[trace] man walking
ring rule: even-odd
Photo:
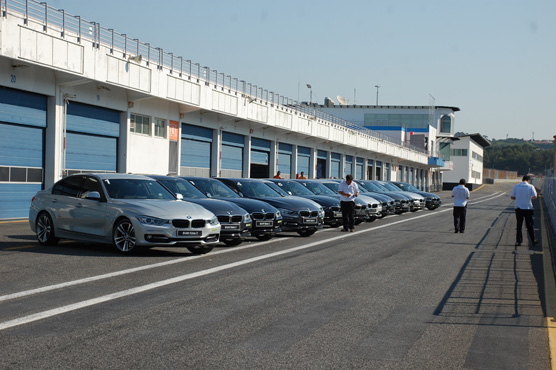
[[[533,218],[534,212],[532,200],[537,198],[537,194],[535,188],[530,183],[530,176],[526,175],[522,177],[522,182],[514,186],[511,193],[511,199],[515,201],[515,210],[517,225],[516,241],[515,245],[520,246],[523,241],[522,228],[523,222],[525,219],[525,225],[533,246],[537,244],[534,233],[534,222]]]
[[[466,218],[467,200],[469,199],[470,193],[468,189],[465,185],[467,181],[464,179],[460,179],[459,184],[453,188],[451,196],[454,198],[453,214],[455,233],[464,233],[465,228]]]
[[[338,189],[341,196],[341,207],[343,222],[343,227],[342,231],[348,231],[353,232],[355,224],[355,197],[359,196],[359,191],[358,186],[353,180],[353,176],[351,175],[347,175],[345,181],[341,182]]]

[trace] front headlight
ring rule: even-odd
[[[323,218],[325,217],[325,213],[323,209],[321,208],[318,213],[318,217]]]
[[[300,214],[296,211],[289,210],[285,209],[281,209],[283,210],[281,211],[283,215],[292,217],[296,217]]]
[[[143,215],[144,216],[136,216],[137,220],[142,224],[150,226],[161,226],[165,224],[169,223],[169,220]]]
[[[211,226],[214,226],[219,225],[219,222],[217,217],[215,215],[209,222]]]
[[[280,211],[277,211],[276,214],[276,216],[274,216],[278,219],[281,218],[281,214]]]
[[[247,223],[252,222],[252,220],[250,214],[246,214],[244,217],[244,222]]]

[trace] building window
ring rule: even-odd
[[[452,151],[451,155],[454,156],[468,156],[468,150],[466,149],[452,149]]]
[[[166,120],[157,118],[155,119],[154,128],[154,135],[155,137],[166,138]]]
[[[472,178],[480,180],[481,178],[481,173],[477,171],[472,171]]]
[[[130,126],[130,131],[133,132],[141,134],[150,135],[150,117],[146,116],[139,115],[131,113],[130,116],[131,125]]]
[[[482,156],[477,153],[473,151],[472,152],[472,157],[477,160],[482,162],[483,160],[483,156]]]
[[[441,118],[440,131],[442,133],[447,133],[447,134],[451,133],[451,126],[452,120],[450,116],[446,115],[445,115]]]

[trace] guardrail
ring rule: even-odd
[[[22,16],[25,25],[31,20],[42,25],[45,32],[49,29],[60,33],[60,37],[73,40],[78,43],[91,42],[94,47],[99,48],[101,44],[109,49],[111,54],[120,53],[122,58],[141,55],[147,65],[154,64],[160,69],[167,68],[169,72],[187,76],[202,81],[207,85],[212,85],[216,88],[227,89],[255,99],[263,103],[281,105],[313,118],[329,122],[358,132],[423,154],[428,154],[426,150],[412,145],[378,132],[363,127],[318,110],[314,106],[301,103],[253,84],[191,61],[139,40],[117,32],[110,28],[103,27],[100,23],[85,20],[78,16],[70,14],[61,9],[53,8],[46,3],[33,0],[0,0],[2,16],[17,15]]]
[[[543,197],[542,198],[544,203],[552,225],[554,231],[556,234],[556,177],[546,177],[542,179],[536,178],[533,179],[532,183],[535,187],[539,189]]]

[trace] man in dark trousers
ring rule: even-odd
[[[455,230],[455,233],[464,233],[466,220],[466,216],[467,200],[469,199],[470,193],[468,189],[465,185],[467,180],[461,179],[458,185],[454,187],[451,194],[454,199],[453,214]]]
[[[526,228],[532,244],[536,246],[537,242],[534,233],[534,219],[533,221],[534,210],[532,200],[537,198],[537,194],[535,188],[530,183],[530,176],[526,175],[522,177],[522,182],[514,186],[511,193],[511,199],[515,201],[515,210],[517,225],[516,241],[515,245],[520,246],[523,241],[522,228],[523,222],[525,219]]]
[[[343,227],[342,231],[347,231],[354,232],[355,204],[355,197],[359,196],[359,191],[358,186],[353,180],[353,176],[350,174],[346,176],[345,181],[342,181],[339,186],[339,193],[341,196],[341,208],[343,220]]]

